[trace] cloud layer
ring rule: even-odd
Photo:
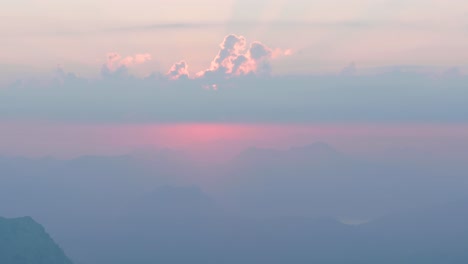
[[[8,88],[0,89],[0,120],[36,119],[93,122],[273,122],[277,123],[306,122],[468,122],[468,106],[464,98],[468,98],[467,77],[461,76],[437,78],[419,73],[393,72],[363,76],[354,75],[304,76],[260,76],[254,75],[236,76],[226,79],[207,80],[207,77],[191,79],[183,78],[186,64],[182,63],[171,72],[170,77],[155,74],[145,78],[138,78],[128,74],[104,76],[98,79],[85,79],[63,71],[56,81],[44,84],[33,82],[18,82]],[[202,89],[207,86],[215,89]]]
[[[392,67],[376,70],[374,74],[361,75],[354,63],[333,75],[274,76],[271,71],[271,61],[278,57],[290,55],[292,51],[271,48],[257,40],[249,44],[243,36],[229,35],[224,38],[216,55],[207,69],[190,77],[188,63],[184,61],[177,62],[165,73],[154,73],[144,78],[134,77],[127,69],[152,59],[151,54],[141,53],[130,56],[123,56],[117,53],[109,53],[100,78],[92,79],[83,78],[59,68],[52,81],[42,82],[33,79],[20,80],[6,88],[0,90],[0,120],[36,119],[93,122],[275,122],[283,123],[300,122],[468,122],[468,106],[463,98],[468,98],[468,77],[452,69],[440,76],[424,74],[419,67]]]

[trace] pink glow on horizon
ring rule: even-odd
[[[325,142],[346,153],[371,154],[401,148],[412,148],[424,151],[454,153],[467,148],[468,136],[468,125],[403,124],[313,124],[309,125],[253,124],[194,123],[172,124],[69,124],[47,123],[5,123],[0,123],[2,134],[0,141],[0,155],[39,156],[52,156],[62,158],[69,158],[85,155],[119,155],[150,148],[159,149],[167,148],[184,151],[195,159],[210,161],[215,160],[219,161],[232,158],[242,151],[250,147],[286,149],[295,146],[302,146],[317,142]]]

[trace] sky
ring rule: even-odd
[[[174,130],[199,131],[197,127],[209,128],[201,134],[213,134],[212,141],[217,143],[216,133],[224,134],[227,128],[253,129],[257,135],[250,145],[261,144],[260,139],[269,126],[282,126],[283,131],[276,141],[287,141],[289,145],[298,144],[288,130],[307,126],[311,129],[330,126],[340,127],[344,135],[361,127],[381,126],[385,128],[418,130],[422,134],[445,129],[457,133],[464,131],[468,115],[466,82],[468,78],[468,4],[464,1],[419,0],[281,1],[210,0],[192,1],[90,1],[21,0],[17,1],[0,1],[0,33],[3,37],[0,52],[0,124],[16,136],[12,142],[42,142],[21,131],[41,131],[45,127],[49,129],[46,141],[54,142],[52,134],[63,134],[70,138],[78,137],[89,140],[75,147],[72,142],[66,149],[83,149],[80,151],[43,151],[43,156],[58,152],[65,156],[85,154],[91,151],[96,135],[114,135],[108,126],[137,127],[140,134],[142,130],[173,125]],[[3,154],[39,155],[37,144],[27,147],[9,143],[9,139],[2,142],[10,149]],[[392,135],[383,129],[372,132],[375,138]],[[83,135],[75,131],[77,127],[93,128]],[[133,145],[156,145],[151,140]],[[319,140],[311,134],[306,141]],[[210,132],[212,127],[220,128],[220,132]],[[158,144],[169,148],[173,144]],[[421,126],[432,127],[422,131]]]
[[[324,245],[332,259],[370,255],[394,263],[445,263],[449,256],[468,258],[462,246],[468,244],[459,234],[466,234],[468,170],[468,1],[464,0],[53,0],[0,0],[0,216],[13,217],[30,215],[42,223],[78,263],[187,263],[188,258],[194,263],[295,263],[344,263],[323,260],[315,245]],[[349,224],[365,223],[362,245],[348,232]],[[454,200],[458,214],[436,208],[450,209]],[[433,246],[449,251],[446,256],[433,250]],[[385,247],[388,236],[396,239],[393,245]],[[368,241],[384,241],[369,249]],[[423,261],[412,259],[421,249]],[[363,247],[364,251],[353,251],[353,246]],[[419,240],[406,239],[415,233]],[[382,224],[385,232],[374,229]],[[436,212],[423,210],[435,206]],[[378,263],[373,260],[355,263]]]
[[[441,71],[454,67],[466,67],[468,56],[465,50],[468,43],[468,6],[463,0],[402,1],[398,0],[304,1],[300,0],[286,1],[247,1],[243,0],[213,1],[151,1],[143,0],[114,2],[109,0],[85,1],[26,0],[12,1],[0,1],[2,23],[0,30],[3,38],[0,56],[1,78],[10,80],[24,74],[46,74],[59,65],[83,76],[96,76],[108,53],[115,52],[125,56],[137,54],[150,54],[153,59],[131,70],[142,77],[154,71],[166,72],[176,61],[185,60],[190,66],[190,71],[195,73],[208,67],[216,53],[219,44],[226,35],[233,33],[244,36],[251,41],[260,41],[273,48],[292,49],[293,55],[275,61],[274,71],[279,74],[338,72],[352,62],[363,68],[370,68],[397,65],[423,66]]]

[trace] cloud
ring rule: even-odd
[[[245,75],[253,73],[256,74],[267,74],[271,73],[271,69],[270,60],[282,56],[292,55],[291,50],[272,49],[259,41],[255,41],[250,44],[250,46],[247,46],[247,42],[245,37],[232,34],[225,37],[223,42],[220,45],[220,50],[212,62],[210,68],[197,74],[198,77],[217,77],[226,78]]]
[[[150,61],[152,55],[143,53],[125,57],[117,53],[109,53],[102,69],[103,78],[87,79],[59,68],[53,81],[46,82],[25,78],[0,91],[0,120],[22,118],[33,119],[132,122],[308,122],[374,121],[468,122],[468,107],[464,99],[468,96],[466,85],[468,76],[461,74],[459,70],[453,70],[445,74],[445,78],[435,78],[424,73],[421,67],[412,66],[379,68],[373,71],[365,71],[357,77],[352,75],[356,70],[354,64],[350,64],[338,75],[322,76],[310,75],[276,76],[271,74],[272,66],[271,61],[282,56],[290,55],[292,50],[272,48],[258,41],[248,43],[245,37],[231,34],[225,37],[218,52],[207,69],[189,78],[188,63],[184,61],[177,62],[165,73],[156,72],[142,78],[131,75],[127,68]],[[179,78],[184,82],[175,82]]]
[[[365,19],[355,20],[350,20],[324,21],[320,20],[307,22],[286,20],[278,21],[255,21],[235,20],[227,22],[193,23],[156,23],[124,26],[120,27],[114,27],[98,28],[90,30],[82,29],[81,30],[71,29],[48,31],[39,33],[50,35],[57,35],[61,36],[78,35],[109,34],[135,32],[154,32],[170,30],[179,30],[177,29],[190,30],[223,29],[227,27],[242,31],[247,31],[257,27],[266,27],[274,29],[280,29],[284,30],[295,29],[302,29],[309,30],[312,28],[316,29],[339,30],[385,29],[401,29],[418,31],[419,30],[450,29],[454,26],[446,25],[442,25],[439,23],[432,23],[426,20],[422,21],[410,21],[412,22],[398,20],[386,19],[375,20],[371,19]],[[463,28],[463,26],[457,26]]]
[[[278,48],[273,49],[258,41],[254,41],[249,46],[245,37],[232,34],[226,36],[220,45],[220,49],[207,70],[197,73],[194,78],[202,78],[214,81],[209,79],[224,79],[236,76],[241,76],[251,74],[269,75],[272,71],[270,60],[283,56],[288,56],[292,54],[291,49],[283,50]],[[151,54],[146,53],[123,57],[119,54],[114,52],[107,53],[107,61],[103,66],[101,72],[104,77],[128,75],[128,68],[140,64],[142,64],[152,59]],[[170,80],[176,80],[182,78],[189,78],[188,63],[185,61],[181,61],[174,64],[169,70],[166,75]]]
[[[183,82],[171,81],[168,75],[156,74],[141,78],[130,74],[116,82],[107,78],[87,79],[62,70],[58,75],[59,81],[44,84],[35,81],[17,82],[9,87],[0,89],[0,120],[44,120],[96,122],[222,122],[259,123],[365,122],[468,122],[468,106],[465,99],[468,95],[466,85],[468,76],[438,78],[419,72],[389,70],[385,73],[373,74],[362,74],[357,77],[333,74],[324,76],[305,75],[277,76],[248,75],[222,79],[185,78]],[[168,74],[174,78],[181,77],[186,71],[186,64],[178,62]],[[259,50],[257,55],[248,55],[257,58],[269,52]]]
[[[176,63],[172,66],[167,74],[168,78],[172,80],[176,80],[182,77],[188,78],[189,77],[188,66],[186,62],[185,61],[181,61],[177,63]]]
[[[152,56],[148,53],[134,54],[136,55],[123,57],[119,54],[114,52],[108,52],[106,63],[102,66],[101,71],[101,75],[106,78],[113,78],[125,76],[128,76],[128,69],[136,65],[142,64],[152,59]]]
[[[151,55],[147,53],[137,54],[130,56],[123,57],[119,54],[114,52],[111,52],[107,54],[107,60],[105,65],[103,66],[110,72],[114,72],[118,70],[123,67],[127,68],[140,64],[142,64],[152,59]]]

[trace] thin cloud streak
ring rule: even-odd
[[[434,23],[430,23],[426,21],[410,21],[388,20],[348,20],[346,21],[266,21],[253,21],[205,22],[201,23],[193,22],[159,23],[105,28],[88,30],[57,30],[49,33],[43,32],[44,34],[65,36],[70,35],[89,35],[115,33],[144,32],[175,30],[200,30],[215,29],[236,28],[240,29],[245,28],[250,28],[258,26],[280,28],[284,28],[305,29],[309,28],[324,29],[352,29],[356,30],[375,29],[390,29],[413,30],[445,30],[456,27],[453,25],[446,25]],[[465,29],[466,25],[459,25],[460,29]],[[29,31],[27,34],[32,34]]]

